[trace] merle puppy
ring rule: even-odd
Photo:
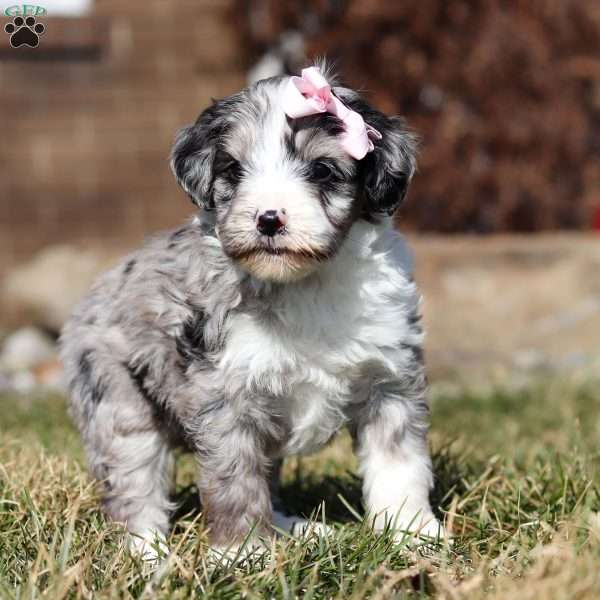
[[[256,540],[273,533],[272,525],[297,530],[302,521],[273,510],[278,466],[283,456],[316,451],[345,425],[352,433],[364,483],[364,504],[377,530],[391,522],[398,532],[409,528],[434,537],[441,531],[428,503],[433,474],[427,445],[428,413],[417,290],[402,262],[407,253],[389,218],[404,196],[415,168],[414,141],[399,118],[383,116],[348,87],[330,86],[316,66],[299,78],[281,77],[264,80],[207,108],[194,123],[178,133],[172,152],[172,170],[201,213],[178,230],[158,235],[99,280],[66,324],[62,337],[62,354],[72,395],[71,411],[83,437],[91,471],[104,484],[103,506],[108,517],[125,523],[137,548],[147,555],[151,540],[168,533],[175,447],[183,445],[197,456],[199,492],[214,548],[236,547],[252,530]]]

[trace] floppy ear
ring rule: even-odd
[[[177,135],[171,153],[170,164],[173,172],[178,182],[190,197],[195,204],[207,210],[214,210],[214,203],[212,189],[214,177],[213,166],[218,141],[225,130],[225,121],[219,113],[217,104],[215,103],[201,114],[195,123],[180,130]]]
[[[416,138],[406,130],[402,119],[395,117],[374,118],[372,124],[367,113],[364,117],[366,122],[373,125],[382,135],[382,140],[374,140],[374,150],[364,157],[362,168],[367,213],[392,215],[406,196],[408,186],[416,168]]]
[[[403,119],[396,117],[388,117],[370,106],[355,92],[347,88],[337,87],[333,91],[346,104],[361,115],[366,122],[382,134],[382,139],[374,141],[374,150],[366,155],[359,163],[359,171],[364,192],[366,213],[372,215],[383,214],[392,215],[405,197],[410,181],[416,169],[416,152],[417,138],[407,130]]]

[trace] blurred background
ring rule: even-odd
[[[316,55],[332,58],[344,83],[359,89],[382,111],[404,115],[421,138],[420,170],[396,219],[398,227],[408,234],[416,255],[416,277],[424,293],[430,369],[433,380],[516,377],[542,372],[600,371],[600,2],[596,0],[182,0],[47,0],[25,5],[0,0],[0,389],[28,390],[37,386],[60,387],[60,367],[56,358],[56,335],[74,303],[98,273],[153,231],[174,226],[194,211],[172,177],[167,158],[176,129],[193,120],[208,103],[265,76],[296,72]],[[12,47],[3,27],[21,13],[33,14],[46,27],[38,47]]]

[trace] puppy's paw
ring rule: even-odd
[[[297,538],[310,537],[314,535],[318,537],[326,537],[335,533],[333,528],[321,522],[315,521],[310,521],[297,516],[288,516],[276,510],[273,514],[273,519],[272,524],[275,529],[288,533]]]
[[[376,530],[382,531],[389,528],[393,531],[394,539],[399,543],[406,544],[411,547],[430,546],[430,547],[443,542],[449,539],[448,534],[443,526],[434,516],[430,509],[416,511],[402,510],[392,517],[387,513],[378,515],[374,524]]]
[[[169,551],[165,537],[154,529],[148,529],[141,532],[127,534],[127,543],[129,550],[132,555],[141,559],[150,566],[157,566],[164,559],[168,557]]]
[[[257,559],[266,556],[269,551],[266,545],[259,540],[255,540],[251,539],[239,544],[232,544],[228,546],[222,546],[216,545],[210,546],[207,557],[207,561],[212,567],[221,566],[233,566],[231,565],[241,566],[249,561]]]
[[[334,534],[334,528],[321,522],[309,521],[302,519],[295,522],[291,532],[294,537],[305,537],[316,536],[320,538],[325,538]]]
[[[398,521],[394,528],[394,537],[397,542],[406,544],[411,548],[433,548],[445,542],[452,544],[452,540],[442,524],[430,513],[423,517],[409,521]]]
[[[427,516],[429,517],[422,519],[417,527],[412,526],[409,530],[411,537],[411,544],[416,545],[427,545],[433,543],[440,543],[449,538],[444,526],[432,515]],[[406,534],[402,531],[402,535]]]

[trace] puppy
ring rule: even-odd
[[[124,522],[144,555],[150,552],[151,541],[168,533],[175,447],[183,445],[197,457],[199,492],[213,547],[234,548],[251,533],[257,540],[273,534],[272,526],[299,529],[303,522],[276,511],[278,466],[284,456],[317,451],[346,425],[353,437],[362,475],[366,512],[377,530],[391,523],[401,537],[406,529],[437,537],[440,531],[428,499],[433,477],[427,443],[428,410],[417,290],[402,262],[407,253],[389,218],[404,197],[415,168],[415,142],[400,119],[380,114],[349,88],[332,85],[318,67],[310,67],[301,78],[280,77],[264,80],[207,108],[193,124],[178,132],[170,164],[177,180],[200,210],[199,215],[179,229],[158,235],[99,280],[67,321],[62,336],[62,355],[71,392],[71,413],[82,434],[92,474],[103,483],[103,509],[110,518]]]

